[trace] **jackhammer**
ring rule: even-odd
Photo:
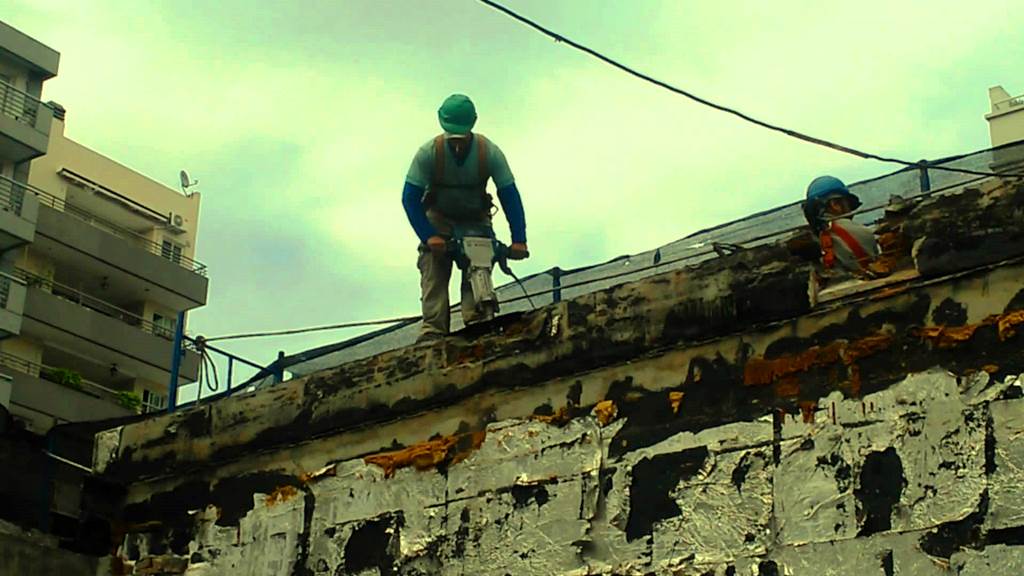
[[[497,239],[490,225],[478,224],[465,225],[457,224],[453,226],[452,237],[448,241],[447,250],[470,284],[474,298],[477,315],[473,323],[491,320],[498,313],[499,305],[492,281],[491,273],[495,264],[506,274],[513,278],[523,290],[532,307],[534,306],[525,288],[509,267],[508,260],[524,259],[530,256],[528,252],[514,251]]]

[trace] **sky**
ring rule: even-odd
[[[66,135],[175,189],[182,167],[199,179],[202,196],[197,259],[210,267],[209,303],[190,316],[190,332],[209,336],[418,314],[417,242],[399,203],[405,175],[415,150],[439,132],[435,110],[450,92],[470,94],[480,114],[476,129],[502,148],[516,178],[526,211],[531,259],[515,266],[520,276],[554,267],[573,268],[653,248],[704,228],[799,199],[811,178],[829,173],[849,182],[890,172],[893,166],[847,156],[758,128],[628,76],[527,28],[474,0],[191,1],[7,0],[0,18],[61,53],[60,73],[44,85],[43,97],[67,108]],[[771,122],[880,154],[916,160],[973,151],[989,146],[987,88],[1001,83],[1011,94],[1024,93],[1024,13],[1014,0],[813,2],[809,1],[507,0],[508,6],[565,35],[665,81]],[[354,330],[224,343],[224,347],[258,363],[358,335]],[[507,240],[509,230],[499,214],[496,231]]]

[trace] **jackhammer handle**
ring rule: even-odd
[[[512,250],[510,249],[508,253],[508,259],[513,260],[523,260],[529,258],[530,254],[528,250],[524,251]]]

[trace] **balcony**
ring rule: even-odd
[[[23,280],[0,271],[0,339],[20,334],[24,306],[26,295],[26,286]]]
[[[175,326],[159,326],[134,313],[70,287],[17,268],[14,275],[27,285],[22,332],[73,354],[94,365],[105,366],[117,365],[122,373],[156,382],[169,381]],[[187,350],[184,354],[181,367],[181,377],[184,381],[193,382],[198,378],[199,356],[195,351]]]
[[[17,163],[47,154],[49,134],[53,114],[51,109],[33,96],[16,88],[4,81],[0,81],[0,158]]]
[[[208,286],[207,269],[204,265],[184,255],[176,247],[158,244],[141,234],[72,204],[37,188],[27,187],[37,198],[40,205],[34,247],[59,264],[80,269],[94,276],[108,278],[110,284],[132,291],[137,299],[159,302],[172,309],[187,310],[205,304]]]
[[[26,194],[27,186],[7,177],[0,175],[0,252],[4,252],[32,242],[34,238],[38,213],[38,200],[36,196],[30,193]]]
[[[0,352],[0,371],[12,379],[11,412],[28,423],[30,430],[37,433],[44,433],[54,425],[63,423],[105,419],[133,415],[136,411],[126,405],[123,393],[83,378],[69,378],[63,376],[66,372],[54,367],[34,363],[7,353]]]

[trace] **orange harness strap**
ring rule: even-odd
[[[862,270],[868,271],[871,259],[866,251],[850,233],[835,222],[832,222],[827,230],[821,232],[819,237],[822,251],[822,263],[826,269],[830,269],[834,266],[836,259],[832,234],[833,232],[839,239],[853,254]]]

